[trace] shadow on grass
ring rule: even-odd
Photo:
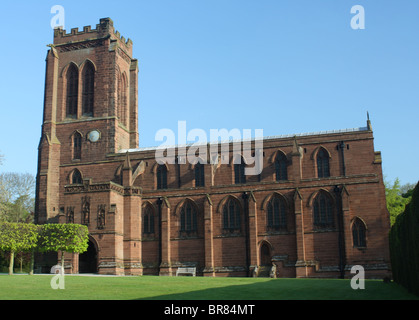
[[[365,283],[365,289],[353,290],[350,285],[350,280],[324,279],[274,279],[266,281],[249,284],[231,285],[223,287],[211,288],[180,293],[167,294],[144,298],[139,298],[139,300],[419,300],[419,297],[408,293],[404,288],[394,283],[383,283],[382,281],[368,280]]]

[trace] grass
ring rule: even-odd
[[[350,285],[350,280],[326,279],[280,279],[258,278],[217,278],[195,277],[161,277],[153,276],[131,277],[106,277],[65,275],[65,289],[52,289],[50,283],[53,275],[12,275],[14,276],[0,275],[0,300],[133,300],[137,299],[156,300],[302,300],[404,300],[419,299],[419,297],[410,294],[402,287],[394,283],[387,284],[377,280],[365,280],[365,290],[353,290]]]

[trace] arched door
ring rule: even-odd
[[[97,273],[97,250],[95,245],[93,242],[89,240],[88,247],[87,251],[81,254],[79,254],[79,273]]]
[[[264,266],[269,266],[272,264],[271,261],[271,254],[269,245],[266,243],[261,244],[260,253],[261,265]]]

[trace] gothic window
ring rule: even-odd
[[[93,116],[94,94],[94,87],[95,71],[93,66],[91,62],[87,62],[84,68],[82,77],[83,81],[82,104],[83,115],[86,116]]]
[[[146,234],[154,234],[154,215],[153,210],[150,206],[146,206],[144,210],[143,219],[143,233]]]
[[[205,180],[204,165],[198,162],[195,166],[195,186],[198,187],[205,186]]]
[[[82,137],[80,133],[79,132],[75,132],[73,136],[73,159],[80,160],[81,158],[81,151]]]
[[[75,65],[71,64],[67,72],[67,87],[66,112],[66,116],[70,118],[77,118],[78,93],[78,71]]]
[[[236,163],[234,164],[234,168],[235,184],[241,184],[246,183],[245,168],[245,163],[243,158],[240,158],[240,163]]]
[[[105,219],[106,205],[100,205],[98,206],[97,223],[97,229],[104,229],[105,227],[106,221]]]
[[[361,219],[357,218],[356,218],[352,226],[353,243],[353,247],[358,248],[365,248],[366,246],[366,227],[364,223]]]
[[[240,209],[238,204],[236,200],[235,200],[231,198],[224,204],[223,211],[223,230],[231,232],[240,231],[241,224],[240,219]]]
[[[165,165],[159,165],[157,169],[157,189],[167,189],[167,169]]]
[[[268,229],[273,230],[285,230],[287,227],[287,213],[286,204],[284,200],[279,196],[275,195],[268,203],[267,208],[267,225]]]
[[[317,160],[317,170],[318,178],[322,178],[331,176],[330,175],[329,160],[329,155],[327,151],[323,148],[319,148],[321,149],[318,152],[316,162]]]
[[[75,169],[72,174],[71,183],[74,184],[81,184],[83,183],[82,176],[79,170],[77,169]]]
[[[275,173],[276,181],[287,180],[288,180],[287,169],[287,159],[285,155],[281,152],[278,152],[278,153],[275,160]]]
[[[180,231],[188,233],[195,232],[197,231],[197,214],[195,206],[189,201],[186,201],[182,207],[180,213]]]
[[[330,197],[322,192],[320,192],[314,200],[313,205],[314,227],[318,229],[333,228],[334,224],[334,210],[332,201]]]
[[[125,74],[120,74],[118,80],[118,116],[120,123],[124,125],[125,126],[127,126],[127,82]]]

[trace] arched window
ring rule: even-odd
[[[78,95],[78,71],[75,65],[71,64],[68,69],[67,72],[67,85],[66,108],[66,116],[70,118],[77,118]]]
[[[314,200],[313,205],[314,227],[318,229],[333,228],[334,224],[334,211],[333,204],[331,198],[322,192],[320,192]]]
[[[198,162],[195,166],[195,186],[198,187],[205,186],[205,180],[204,165]]]
[[[186,201],[182,207],[180,213],[180,231],[188,233],[197,231],[197,214],[195,206],[189,201]]]
[[[235,163],[234,166],[235,184],[241,184],[246,183],[245,167],[245,163],[243,158],[241,156],[240,161],[240,163]]]
[[[223,230],[231,232],[240,231],[241,226],[240,211],[239,205],[236,200],[235,200],[231,198],[224,204],[223,211]]]
[[[167,169],[165,165],[159,165],[157,169],[157,189],[167,189]]]
[[[330,177],[329,159],[329,155],[327,151],[323,148],[319,148],[321,149],[318,152],[316,162],[317,160],[317,170],[318,178]]]
[[[118,116],[120,123],[124,125],[125,126],[127,126],[127,80],[125,74],[121,74],[119,75],[118,84]]]
[[[364,223],[361,219],[357,218],[356,218],[352,225],[353,245],[353,247],[358,248],[365,248],[366,246],[366,227]]]
[[[268,229],[275,230],[286,230],[287,226],[287,213],[286,204],[284,200],[280,196],[274,195],[267,205],[267,225]]]
[[[275,160],[275,171],[276,181],[287,180],[288,180],[287,169],[287,159],[285,155],[281,152],[278,152],[278,153]]]
[[[153,210],[149,205],[145,207],[143,217],[143,233],[146,234],[154,234],[155,231],[154,226],[154,215]]]
[[[94,86],[95,72],[94,67],[91,62],[87,62],[84,68],[82,78],[83,82],[82,103],[83,116],[93,116],[94,96]]]
[[[79,170],[77,169],[75,169],[72,174],[72,176],[71,180],[72,184],[81,184],[83,183],[82,176]]]
[[[75,132],[73,136],[73,160],[80,160],[81,158],[81,151],[82,137],[80,133],[79,132]]]

